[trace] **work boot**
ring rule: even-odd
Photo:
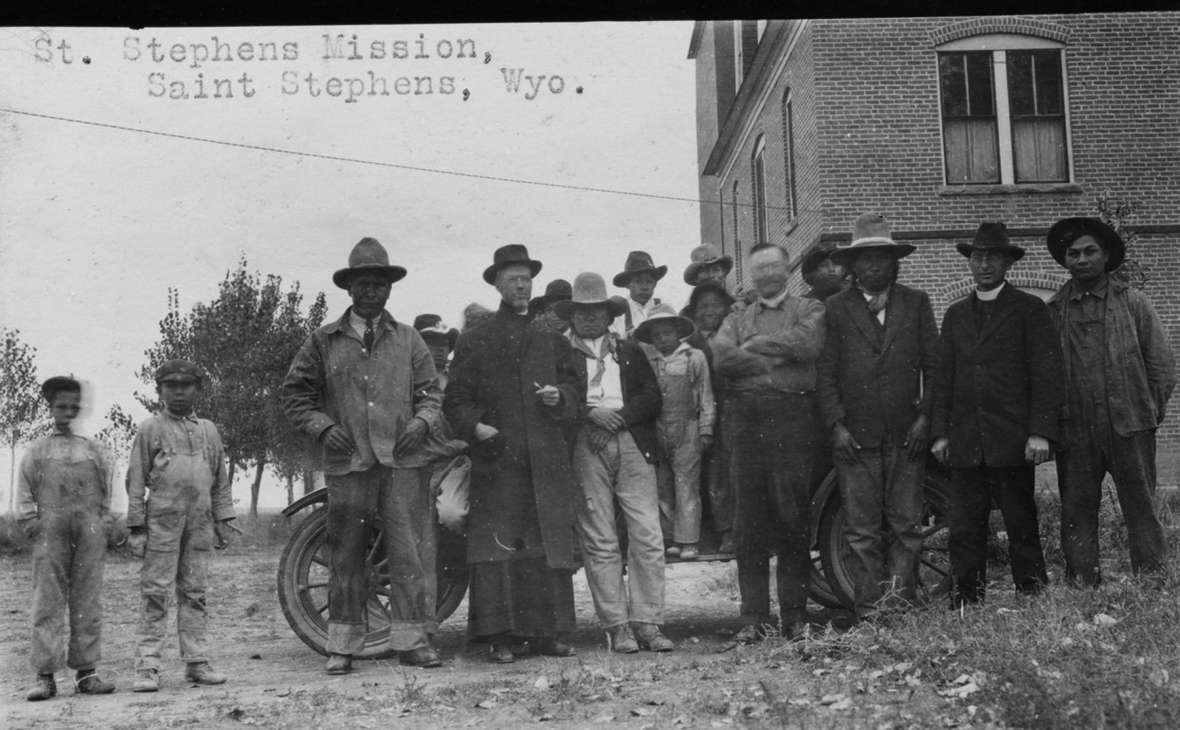
[[[38,673],[35,687],[28,692],[27,697],[27,701],[43,701],[55,697],[57,692],[54,674],[50,673]]]
[[[555,637],[541,637],[529,642],[532,653],[546,656],[563,657],[571,657],[577,655],[573,646]]]
[[[88,670],[81,670],[77,672],[75,681],[76,693],[83,694],[108,694],[115,691],[115,684],[103,681],[97,674],[93,668]]]
[[[186,680],[201,685],[217,685],[225,683],[227,679],[226,675],[218,673],[214,670],[208,662],[188,662],[185,674]]]
[[[664,635],[656,624],[646,623],[636,623],[635,635],[639,647],[654,652],[665,652],[674,650],[674,643]]]
[[[688,561],[697,559],[699,555],[698,543],[681,544],[681,552],[680,556],[682,560]]]
[[[489,660],[493,663],[502,664],[515,663],[516,657],[510,643],[506,641],[493,641],[491,645],[491,650]]]
[[[136,679],[132,687],[132,692],[156,692],[159,688],[159,680],[158,671],[154,669],[142,669],[137,671],[136,675]]]
[[[399,652],[399,661],[401,665],[427,668],[438,667],[443,664],[437,650],[430,646],[427,646]]]
[[[326,672],[330,675],[341,675],[348,674],[351,670],[351,655],[332,653],[329,657],[325,665]]]
[[[626,624],[622,624],[607,631],[608,648],[617,653],[622,653],[627,654],[639,652],[639,646],[630,626]]]

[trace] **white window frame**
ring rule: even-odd
[[[769,237],[769,220],[767,204],[766,140],[765,135],[761,135],[757,138],[751,158],[752,197],[755,233],[755,244],[767,242]]]
[[[997,142],[1001,185],[1016,185],[1006,55],[1006,51],[1056,50],[1061,53],[1061,73],[1065,135],[1065,154],[1066,180],[1058,184],[1074,182],[1074,167],[1072,163],[1072,141],[1068,78],[1065,60],[1065,44],[1047,39],[1015,34],[991,34],[960,39],[936,47],[935,61],[937,74],[938,53],[953,52],[991,51],[993,70],[992,76],[997,130]],[[943,161],[943,178],[945,183],[954,185],[965,184],[946,180],[946,144],[941,103],[939,103],[939,122],[940,139]],[[984,185],[997,183],[965,183],[972,185]],[[939,80],[939,94],[941,102],[941,79]],[[1043,183],[1020,183],[1034,185]]]
[[[760,43],[767,28],[768,20],[756,20],[757,28],[757,38]]]

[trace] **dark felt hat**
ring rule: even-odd
[[[830,253],[831,260],[848,267],[856,255],[865,250],[874,249],[887,251],[899,259],[909,255],[917,248],[913,245],[899,243],[893,240],[890,228],[883,216],[877,213],[864,213],[854,223],[851,242],[846,246],[839,247]]]
[[[450,349],[454,349],[455,344],[460,333],[457,329],[447,327],[443,324],[439,315],[435,314],[421,314],[415,317],[413,326],[428,344],[446,344]]]
[[[568,320],[575,308],[591,306],[605,305],[613,318],[625,313],[627,304],[619,298],[607,296],[605,281],[601,275],[591,272],[584,272],[577,275],[572,286],[571,299],[556,302],[553,306],[558,317]]]
[[[716,245],[706,242],[695,248],[690,255],[691,262],[684,272],[684,281],[690,285],[695,285],[698,272],[702,267],[714,264],[720,264],[724,269],[727,276],[732,269],[733,261],[731,256],[723,254]]]
[[[1047,236],[1047,243],[1050,254],[1061,266],[1067,266],[1064,262],[1065,251],[1072,242],[1083,235],[1092,235],[1109,256],[1105,271],[1114,271],[1123,263],[1125,256],[1126,244],[1115,230],[1099,219],[1086,217],[1075,217],[1060,220],[1051,227]]]
[[[203,375],[200,367],[190,361],[179,359],[173,359],[165,362],[156,370],[155,377],[157,384],[165,382],[201,382]]]
[[[678,338],[683,339],[690,336],[695,331],[695,326],[691,320],[678,314],[672,306],[662,303],[654,307],[646,320],[636,328],[634,334],[635,338],[644,343],[651,344],[651,331],[655,322],[669,322],[675,325]]]
[[[612,282],[617,287],[626,287],[634,276],[643,273],[652,273],[657,280],[663,278],[667,271],[667,266],[656,267],[650,254],[644,251],[632,251],[628,255],[622,272],[614,276]]]
[[[823,247],[816,247],[806,254],[802,260],[800,267],[801,275],[805,277],[816,270],[825,261],[829,260],[834,250],[830,245]]]
[[[535,311],[541,307],[551,305],[557,301],[568,300],[572,297],[572,286],[567,280],[558,278],[552,281],[546,286],[545,293],[541,296],[536,297],[529,301],[529,305],[530,311]]]
[[[956,243],[956,248],[962,255],[970,257],[973,251],[994,251],[1009,254],[1014,261],[1022,258],[1026,251],[1021,247],[1010,243],[1005,224],[1001,222],[983,222],[979,227],[971,243]]]
[[[498,271],[507,266],[516,264],[528,266],[532,276],[536,276],[542,268],[542,262],[531,259],[525,246],[520,244],[509,244],[499,248],[494,252],[493,264],[483,271],[483,279],[489,284],[495,284],[495,278]]]
[[[390,283],[397,282],[406,276],[407,270],[400,266],[390,265],[388,254],[383,246],[376,239],[369,237],[364,237],[353,248],[349,256],[347,268],[337,270],[333,275],[332,280],[339,288],[348,289],[352,278],[357,274],[374,273],[388,277]]]

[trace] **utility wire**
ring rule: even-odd
[[[633,197],[710,205],[717,204],[718,201],[598,187],[557,183],[395,163],[281,148],[263,145],[244,143],[87,120],[9,108],[0,107],[0,112],[94,127],[195,142],[316,159],[382,167],[474,179],[578,191],[620,195]],[[754,208],[752,203],[722,202],[724,207]],[[787,206],[765,205],[766,210],[788,210]],[[808,209],[796,209],[808,212],[821,212]]]

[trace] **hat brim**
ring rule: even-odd
[[[830,255],[830,259],[842,265],[846,266],[862,252],[872,250],[883,250],[892,254],[897,259],[905,258],[916,250],[916,246],[912,244],[895,242],[889,243],[882,242],[878,243],[873,242],[855,246],[850,246],[834,249]]]
[[[701,268],[715,264],[720,263],[724,269],[727,276],[732,270],[733,266],[733,259],[728,254],[721,257],[704,261],[690,263],[684,272],[684,282],[690,285],[696,285],[696,276]]]
[[[571,300],[561,300],[554,303],[553,308],[556,315],[563,320],[569,320],[575,308],[587,308],[592,307],[605,306],[612,317],[617,317],[622,315],[626,310],[626,303],[613,298],[609,298],[604,300],[593,302],[575,302]]]
[[[614,276],[612,280],[613,285],[617,287],[627,287],[631,279],[640,274],[648,273],[653,274],[657,281],[663,278],[667,272],[667,265],[656,267],[622,272]]]
[[[351,279],[355,276],[363,274],[377,274],[387,276],[391,284],[401,280],[406,276],[408,270],[399,266],[382,266],[375,265],[371,266],[350,267],[338,270],[332,276],[333,284],[342,289],[349,289]]]
[[[494,264],[485,269],[483,273],[483,278],[486,283],[494,285],[496,275],[499,269],[513,265],[527,265],[530,270],[531,276],[534,277],[542,270],[542,262],[530,259],[526,261],[522,260],[510,261],[499,264]]]
[[[992,251],[1009,254],[1015,261],[1019,260],[1025,255],[1025,251],[1022,247],[1011,244],[1005,246],[983,247],[977,247],[970,243],[957,243],[955,249],[965,257],[970,257],[973,251],[977,250],[982,251]]]
[[[1081,217],[1061,219],[1051,227],[1047,235],[1047,244],[1050,254],[1059,265],[1068,268],[1064,260],[1065,251],[1067,247],[1063,237],[1079,228],[1083,231],[1082,235],[1088,234],[1100,240],[1109,257],[1106,266],[1106,272],[1114,271],[1120,267],[1125,259],[1126,243],[1113,228],[1097,219]]]
[[[662,322],[671,322],[675,324],[677,328],[677,335],[679,339],[683,339],[692,335],[695,330],[695,325],[688,319],[682,316],[677,315],[673,316],[660,316],[647,319],[636,328],[634,334],[635,338],[644,343],[651,344],[651,330],[655,323]]]
[[[431,330],[423,331],[418,331],[422,338],[428,345],[440,345],[444,344],[453,349],[457,341],[459,334],[457,329],[452,328],[445,332],[440,332]]]

